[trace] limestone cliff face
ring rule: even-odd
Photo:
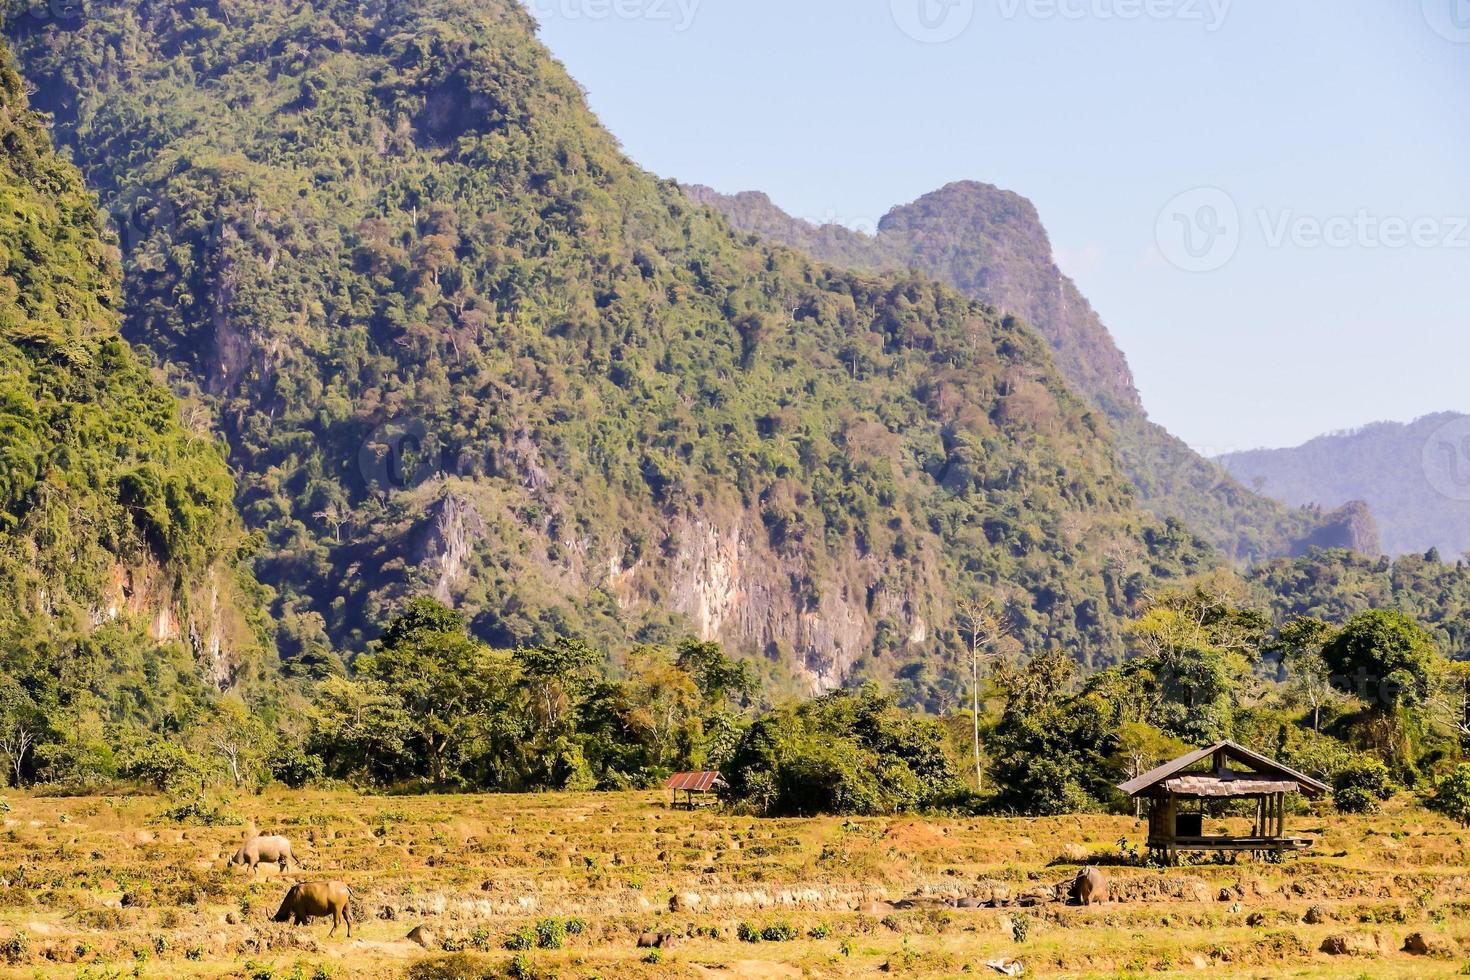
[[[431,593],[441,602],[452,603],[454,587],[464,576],[466,563],[470,557],[474,543],[485,535],[485,526],[473,504],[453,494],[447,494],[431,508],[428,519],[421,531],[422,539],[419,547],[424,556],[422,560],[432,580]]]
[[[942,592],[933,579],[938,575],[927,555],[911,563],[883,562],[852,550],[839,567],[828,569],[818,583],[806,557],[771,545],[769,534],[756,515],[738,511],[720,516],[696,511],[663,516],[653,536],[659,545],[632,559],[618,542],[556,540],[549,523],[527,524],[517,518],[517,510],[463,482],[449,481],[439,488],[422,492],[433,499],[424,509],[413,555],[417,572],[405,579],[476,617],[485,564],[479,556],[518,552],[526,558],[516,573],[534,578],[547,593],[576,594],[599,589],[614,599],[621,614],[629,620],[663,609],[680,616],[694,635],[784,661],[818,693],[841,687],[876,646],[921,648],[942,613],[929,607]],[[486,507],[500,512],[489,521],[480,512]]]
[[[742,520],[722,526],[695,515],[678,519],[669,527],[670,557],[667,570],[672,608],[690,618],[703,638],[729,642],[740,647],[762,650],[775,657],[788,650],[799,673],[819,692],[839,687],[849,678],[858,659],[873,646],[879,622],[888,617],[898,618],[903,636],[924,638],[927,629],[909,603],[883,589],[883,571],[877,562],[850,552],[841,569],[817,586],[802,560],[769,547],[764,529]]]
[[[199,581],[187,583],[181,588],[175,571],[150,561],[132,565],[114,564],[104,591],[89,611],[92,627],[121,622],[139,623],[158,644],[184,643],[192,653],[204,679],[221,692],[235,688],[243,666],[241,650],[252,642],[234,604],[239,600],[228,567],[210,567]]]

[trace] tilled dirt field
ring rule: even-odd
[[[1019,963],[1027,976],[1161,976],[1207,972],[1225,976],[1414,977],[1470,974],[1470,832],[1404,802],[1375,817],[1300,816],[1292,829],[1319,842],[1310,855],[1274,865],[1249,861],[1156,870],[1117,865],[1119,839],[1138,842],[1143,829],[1127,818],[768,820],[672,810],[655,794],[371,798],[304,792],[229,800],[226,811],[291,838],[305,869],[248,873],[225,865],[245,832],[242,826],[203,827],[168,819],[169,801],[157,797],[11,798],[0,835],[0,974],[13,976],[457,977],[693,977],[1004,976],[997,968]],[[300,929],[269,921],[291,882],[340,878],[356,893],[358,923],[352,937],[327,938],[328,919]],[[1053,901],[1054,887],[1089,862],[1104,868],[1114,900],[1089,909]]]

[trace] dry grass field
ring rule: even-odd
[[[225,803],[230,812],[293,838],[305,872],[250,874],[225,866],[243,828],[199,826],[167,816],[171,803],[158,797],[48,798],[11,795],[0,833],[0,975],[22,977],[699,977],[1000,976],[989,961],[1021,961],[1027,976],[1088,976],[1417,977],[1462,975],[1470,952],[1470,833],[1407,803],[1374,817],[1301,816],[1292,827],[1319,840],[1314,854],[1277,865],[1247,861],[1160,870],[1115,866],[1119,838],[1139,839],[1140,828],[1127,818],[768,820],[670,810],[659,794],[370,798],[309,792],[240,797]],[[290,881],[337,877],[353,886],[360,920],[352,938],[327,938],[329,920],[298,929],[270,921]],[[1018,903],[1046,893],[1088,860],[1105,864],[1116,901],[1093,908]],[[960,898],[1012,903],[1000,908],[960,908]],[[419,925],[432,935],[427,948],[406,938]],[[645,933],[660,934],[663,948],[639,948]]]

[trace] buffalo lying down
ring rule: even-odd
[[[289,864],[295,861],[290,840],[281,836],[256,836],[246,841],[228,861],[231,866],[246,866],[255,872],[260,864],[277,864],[283,874],[289,870]],[[297,861],[298,870],[301,864]]]
[[[341,922],[346,921],[348,938],[352,936],[352,893],[350,888],[342,882],[333,881],[295,884],[288,892],[273,920],[280,923],[291,921],[296,926],[307,925],[312,919],[331,915],[334,925],[328,935],[332,936]]]

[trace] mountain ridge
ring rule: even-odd
[[[1349,512],[1288,511],[1276,502],[1256,495],[1147,417],[1126,359],[1092,306],[1054,262],[1050,240],[1033,203],[1022,196],[979,181],[957,181],[892,210],[880,220],[874,236],[833,224],[819,226],[789,216],[760,191],[726,195],[697,183],[685,189],[696,202],[715,208],[741,229],[808,252],[823,260],[870,269],[914,268],[1035,326],[1052,346],[1061,372],[1081,395],[1112,420],[1122,461],[1145,506],[1159,517],[1180,519],[1233,559],[1246,564],[1303,552],[1322,543],[1373,553],[1379,548],[1368,524]]]
[[[579,88],[542,46],[523,7],[494,0],[391,2],[224,0],[183,13],[167,2],[102,0],[63,33],[47,23],[13,29],[28,69],[57,110],[57,131],[124,228],[127,334],[153,352],[177,388],[209,407],[240,474],[239,509],[265,542],[255,571],[276,589],[282,651],[294,672],[331,674],[405,596],[427,592],[452,600],[482,638],[507,647],[569,633],[616,648],[692,632],[765,658],[813,689],[902,674],[925,696],[955,649],[954,603],[973,594],[995,598],[1027,647],[1065,647],[1085,664],[1113,663],[1123,655],[1123,621],[1148,588],[1212,566],[1217,559],[1185,527],[1140,512],[1096,415],[1064,383],[1043,340],[1022,323],[911,272],[855,273],[749,240],[677,188],[634,166],[589,111]]]

